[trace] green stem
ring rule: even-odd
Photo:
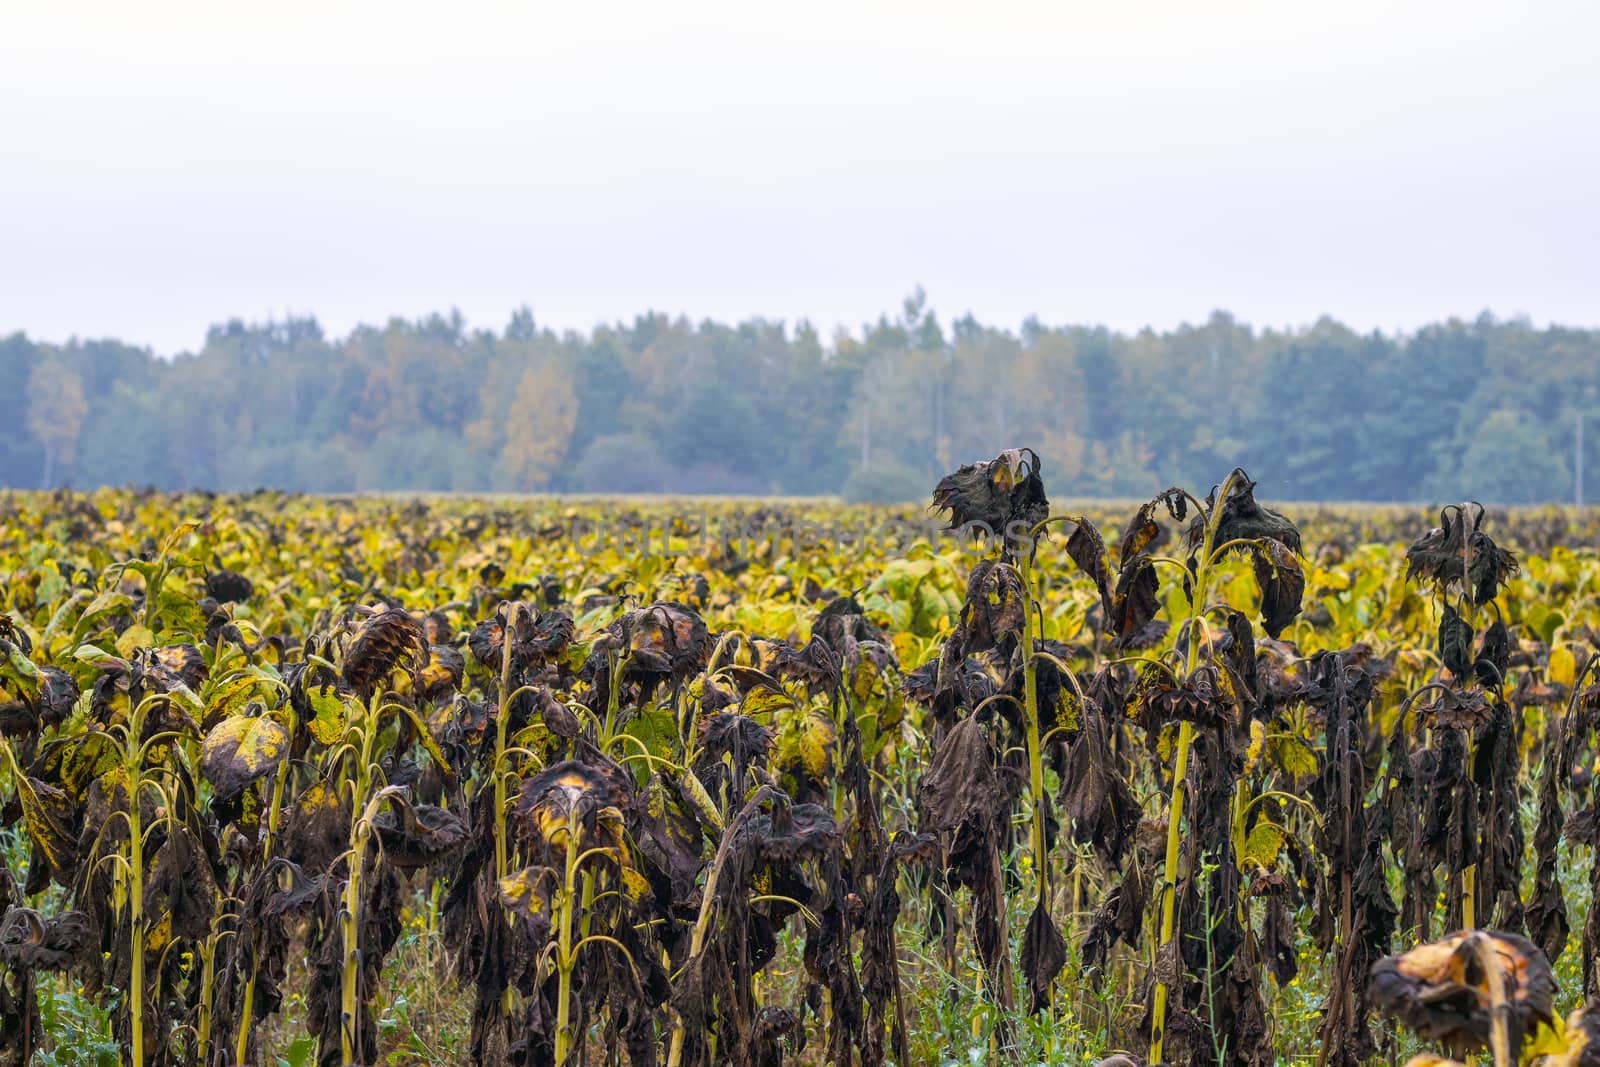
[[[1045,903],[1048,888],[1048,859],[1045,835],[1045,803],[1042,764],[1042,750],[1035,661],[1034,601],[1029,564],[1025,556],[1019,555],[1017,567],[1024,591],[1024,615],[1022,639],[1022,655],[1025,713],[1032,807],[1032,828],[1031,841],[1037,886],[1036,902],[1040,907]]]
[[[361,746],[353,780],[348,862],[349,870],[340,918],[343,954],[341,985],[341,1052],[345,1064],[364,1062],[356,1058],[361,1051],[357,1047],[359,1001],[359,922],[367,814],[365,810],[371,785],[372,748],[377,732],[379,695],[373,695],[367,715],[360,724]]]
[[[1175,902],[1180,850],[1180,829],[1183,815],[1185,787],[1193,730],[1192,722],[1183,719],[1179,725],[1160,899],[1160,924],[1156,958],[1158,963],[1174,936]],[[1206,516],[1203,541],[1193,581],[1185,675],[1192,674],[1198,664],[1200,644],[1200,621],[1204,614],[1217,525],[1232,491],[1234,476],[1230,474],[1218,491],[1210,514]],[[1167,982],[1157,979],[1152,1006],[1150,1063],[1161,1063],[1169,992]]]
[[[142,623],[147,628],[154,632],[160,601],[160,592],[165,580],[167,568],[163,557],[163,561],[147,581],[146,595]]]
[[[579,852],[578,841],[578,814],[575,807],[568,815],[565,867],[561,901],[557,909],[558,935],[556,962],[558,977],[558,997],[555,1042],[555,1067],[565,1067],[572,1046],[571,1021],[571,996],[575,954],[572,945],[572,928],[576,895]]]
[[[201,996],[196,1031],[196,1045],[199,1063],[211,1063],[211,1038],[214,995],[215,957],[217,945],[217,937],[214,924],[213,931],[203,949],[203,956]]]
[[[496,745],[492,769],[495,805],[495,876],[497,885],[508,876],[507,790],[506,771],[502,764],[507,750],[508,729],[513,692],[511,684],[511,655],[514,630],[524,607],[519,601],[508,606],[503,630],[502,657],[496,728]],[[501,992],[502,1020],[509,1020],[515,1008],[513,989],[509,982]],[[510,913],[502,910],[503,920],[509,925],[512,920]]]

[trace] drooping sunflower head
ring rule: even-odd
[[[1461,931],[1435,942],[1419,945],[1402,954],[1381,958],[1372,967],[1370,991],[1374,1003],[1424,1038],[1440,1041],[1455,1056],[1485,1046],[1489,1041],[1493,1003],[1489,967],[1499,970],[1509,1014],[1513,1050],[1521,1047],[1522,1038],[1540,1024],[1551,1024],[1555,990],[1554,976],[1545,954],[1529,940],[1514,934],[1480,931]]]
[[[631,794],[622,774],[609,767],[569,760],[547,768],[521,785],[514,812],[526,835],[555,849],[565,849],[572,829],[576,828],[579,848],[622,848],[622,812],[629,802]]]
[[[703,668],[709,659],[713,643],[705,622],[695,610],[683,604],[660,602],[641,609],[626,612],[615,621],[595,644],[595,652],[616,651],[628,656],[628,674],[645,679],[683,681]]]
[[[416,670],[426,661],[426,638],[420,623],[402,608],[388,606],[357,608],[357,614],[361,619],[346,647],[342,673],[346,682],[361,695],[369,695],[386,682],[395,669]]]
[[[1005,537],[1013,523],[1023,524],[1028,530],[1048,517],[1049,507],[1041,476],[1041,462],[1037,454],[1030,448],[1012,448],[1004,451],[993,460],[964,465],[938,483],[933,494],[931,509],[950,513],[949,530],[970,529],[975,535],[986,532],[993,537]]]

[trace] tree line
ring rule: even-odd
[[[35,343],[20,332],[0,340],[0,484],[14,487],[124,485],[244,491],[260,487],[329,492],[432,490],[711,494],[842,494],[852,499],[922,500],[941,473],[1016,444],[1035,447],[1060,495],[1143,497],[1167,484],[1207,484],[1241,463],[1279,499],[1401,501],[1475,498],[1503,504],[1571,500],[1576,476],[1575,430],[1581,412],[1592,416],[1582,459],[1600,472],[1600,330],[1534,327],[1524,319],[1449,320],[1405,334],[1359,333],[1329,318],[1299,329],[1256,329],[1219,310],[1204,324],[1126,334],[1095,326],[1048,326],[1030,318],[1019,331],[984,325],[970,316],[942,323],[918,291],[896,312],[858,330],[824,339],[812,326],[753,319],[732,325],[652,314],[585,332],[546,329],[524,308],[499,333],[469,329],[458,313],[356,328],[344,339],[329,338],[314,319],[217,325],[198,352],[168,359],[113,340]]]

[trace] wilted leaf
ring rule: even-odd
[[[1449,604],[1443,606],[1438,635],[1440,657],[1445,667],[1457,678],[1464,678],[1471,672],[1473,659],[1472,653],[1473,633],[1471,626],[1461,619]]]
[[[287,730],[275,720],[266,716],[251,717],[237,716],[220,723],[207,734],[202,745],[202,773],[223,799],[235,799],[253,782],[274,772],[288,753],[289,739]]]
[[[1030,993],[1030,1009],[1034,1014],[1048,1006],[1051,985],[1064,966],[1067,958],[1066,943],[1042,903],[1034,908],[1025,930],[1019,962]]]
[[[16,783],[24,824],[30,839],[48,864],[58,883],[67,884],[76,866],[76,815],[71,799],[64,791],[34,778],[24,777]]]
[[[1252,550],[1255,576],[1260,592],[1263,628],[1275,640],[1300,612],[1305,583],[1305,576],[1299,562],[1289,548],[1279,541],[1268,539],[1260,542]]]

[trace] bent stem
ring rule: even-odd
[[[1156,959],[1160,961],[1174,937],[1175,898],[1179,864],[1180,836],[1190,749],[1193,741],[1193,726],[1189,720],[1181,720],[1178,729],[1160,901],[1160,923]],[[1186,661],[1186,674],[1192,674],[1198,664],[1200,645],[1199,636],[1213,560],[1213,546],[1217,527],[1236,478],[1231,472],[1214,497],[1213,507],[1205,519],[1204,536],[1193,581]],[[1150,1063],[1161,1062],[1169,991],[1166,981],[1158,976],[1152,1005]]]

